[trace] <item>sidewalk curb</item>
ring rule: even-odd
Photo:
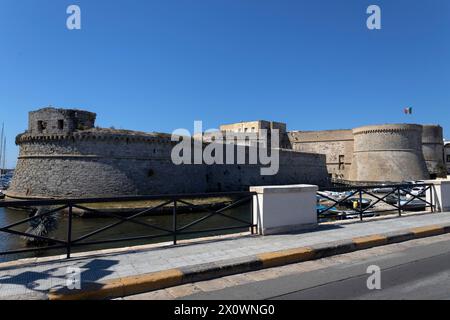
[[[92,283],[84,284],[83,290],[53,290],[46,296],[50,300],[94,300],[115,298],[157,290],[179,285],[221,277],[225,276],[275,267],[347,253],[379,246],[439,235],[450,232],[450,224],[442,224],[415,228],[399,231],[354,238],[348,240],[325,243],[311,246],[258,254],[236,259],[224,260],[216,262],[184,267],[111,280],[104,283]]]

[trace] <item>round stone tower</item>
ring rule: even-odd
[[[63,198],[104,197],[126,195],[174,193],[167,181],[176,181],[180,176],[185,177],[176,185],[180,193],[203,190],[205,184],[200,178],[205,170],[200,166],[174,166],[170,157],[173,143],[170,135],[122,130],[99,128],[95,127],[96,114],[87,111],[67,109],[45,108],[29,113],[28,131],[17,136],[16,144],[21,147],[14,176],[6,195],[16,198]]]
[[[361,127],[353,130],[354,140],[354,146],[353,159],[350,172],[349,180],[356,183],[396,183],[404,181],[429,179],[429,174],[426,165],[422,150],[422,126],[413,124],[393,124],[389,125],[378,125]]]
[[[431,178],[445,178],[447,175],[447,171],[444,162],[443,156],[444,152],[443,133],[443,128],[438,125],[423,125],[422,144],[423,152],[427,167],[430,174]]]

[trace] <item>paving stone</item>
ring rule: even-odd
[[[151,292],[137,295],[126,297],[120,298],[123,300],[171,300],[175,298],[166,290],[158,290]]]
[[[203,291],[197,285],[193,284],[187,284],[183,285],[171,288],[167,288],[166,290],[169,295],[176,299],[182,297],[200,292]]]

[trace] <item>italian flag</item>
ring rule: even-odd
[[[404,109],[404,113],[408,115],[408,114],[412,114],[413,110],[411,107],[408,107]]]

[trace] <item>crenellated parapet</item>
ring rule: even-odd
[[[101,141],[114,141],[137,142],[165,143],[169,144],[173,143],[171,140],[171,135],[159,133],[139,133],[135,132],[125,133],[120,130],[95,128],[97,129],[81,131],[76,131],[69,134],[29,134],[28,132],[21,134],[16,137],[16,144],[19,145],[25,142],[54,141],[62,141],[66,140],[73,141],[79,140],[80,141],[92,140]]]
[[[416,131],[420,125],[384,125],[387,127],[376,126],[372,126],[368,128],[364,127],[362,128],[358,128],[353,130],[353,135],[372,134],[380,134],[401,133],[407,133],[412,131]]]

